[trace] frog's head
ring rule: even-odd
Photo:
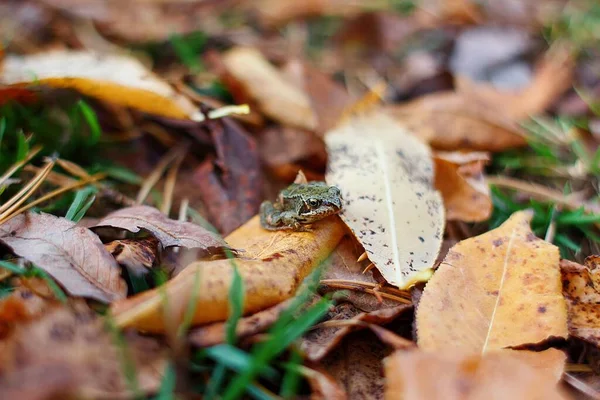
[[[302,195],[303,204],[299,213],[302,218],[308,222],[313,222],[328,216],[339,213],[342,209],[342,199],[340,189],[334,186],[321,185],[317,186],[315,185]]]

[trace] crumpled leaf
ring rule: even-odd
[[[192,182],[202,188],[199,194],[209,213],[211,221],[223,235],[230,233],[257,213],[261,202],[262,174],[260,166],[260,162],[255,139],[251,136],[238,124],[228,118],[209,121],[205,123],[210,132],[217,154],[217,160],[208,159],[195,170]]]
[[[343,400],[348,398],[344,390],[337,381],[322,368],[308,368],[304,366],[300,368],[300,372],[307,380],[310,386],[312,393],[311,399]]]
[[[428,269],[433,266],[441,246],[445,223],[443,203],[440,194],[433,187],[433,165],[429,148],[405,131],[403,127],[383,113],[375,113],[368,116],[360,116],[328,133],[325,138],[329,156],[329,163],[326,179],[327,183],[340,187],[344,201],[344,208],[340,216],[364,247],[370,259],[390,284],[403,288],[429,277]]]
[[[520,351],[505,351],[480,355],[452,353],[432,353],[420,351],[396,351],[384,360],[386,381],[385,399],[417,400],[456,399],[481,400],[490,398],[511,400],[518,399],[544,400],[549,399],[567,399],[557,389],[556,384],[562,374],[566,357],[560,350],[550,349],[539,353]]]
[[[121,228],[133,233],[137,233],[144,229],[148,231],[157,238],[161,245],[165,248],[173,246],[202,249],[207,253],[211,253],[221,251],[227,247],[226,243],[217,235],[198,225],[188,222],[170,219],[157,209],[153,207],[140,205],[142,206],[138,206],[128,207],[112,212],[98,222],[93,229],[97,229],[105,227]]]
[[[88,96],[112,103],[134,108],[147,113],[173,118],[202,120],[203,116],[190,100],[174,91],[172,87],[155,75],[134,58],[114,54],[108,55],[85,51],[56,50],[25,56],[9,55],[4,59],[0,76],[0,84],[21,87],[34,87],[40,84],[56,88],[67,88],[76,90]]]
[[[426,286],[417,309],[416,320],[419,347],[425,350],[432,351],[448,348],[475,353],[481,353],[513,346],[539,343],[551,337],[567,337],[567,305],[562,295],[559,265],[559,252],[557,247],[536,237],[531,230],[529,224],[532,214],[522,210],[514,214],[500,227],[478,236],[464,240],[454,245]]]
[[[562,260],[560,264],[563,284],[563,291],[569,308],[568,319],[569,335],[585,340],[600,347],[600,311],[598,306],[600,303],[600,256],[590,256],[585,259],[585,265],[581,265],[572,261]]]
[[[229,245],[243,251],[243,258],[234,259],[244,283],[245,292],[244,303],[244,315],[266,309],[292,297],[303,279],[331,253],[344,234],[344,227],[337,217],[330,217],[315,223],[312,232],[268,231],[261,228],[257,215],[226,238]],[[141,330],[153,332],[163,332],[165,328],[164,313],[168,314],[170,319],[181,320],[187,306],[192,299],[196,301],[192,324],[198,325],[227,319],[229,312],[228,292],[232,279],[232,260],[221,260],[193,262],[166,284],[156,289],[144,292],[112,305],[112,314],[120,327],[134,327]],[[163,299],[167,298],[166,311]]]
[[[105,245],[105,247],[113,256],[119,264],[126,267],[128,271],[136,275],[142,275],[148,273],[150,269],[154,266],[159,254],[158,241],[154,236],[142,239],[127,239],[115,240]]]
[[[78,302],[71,306],[56,307],[49,311],[40,319],[17,327],[10,338],[4,343],[0,358],[4,371],[0,379],[0,391],[5,399],[36,399],[65,398],[71,395],[75,398],[114,398],[132,396],[122,364],[122,349],[116,343],[112,333],[105,329],[105,321],[99,317],[82,302]],[[166,365],[166,354],[154,339],[133,336],[126,338],[127,353],[133,362],[140,390],[143,394],[153,392],[159,388],[163,369]]]
[[[329,325],[325,324],[321,324],[310,330],[303,336],[300,347],[310,361],[318,362],[335,348],[342,340],[347,335],[357,330],[389,323],[408,310],[413,306],[405,304],[394,307],[379,310],[367,313],[363,312],[349,303],[343,303],[336,306],[333,310],[329,311],[325,319]],[[410,348],[411,342],[406,340],[404,345]],[[337,326],[335,322],[342,322]],[[332,327],[330,323],[334,323]]]
[[[91,297],[104,302],[108,302],[119,299],[124,298],[127,292],[127,285],[120,275],[121,270],[114,259],[104,247],[99,238],[86,228],[78,226],[69,220],[44,213],[37,214],[32,212],[28,212],[17,216],[0,225],[0,241],[12,249],[14,253],[26,259],[47,272],[53,277],[71,294],[75,296]]]
[[[266,309],[258,312],[246,317],[240,318],[236,327],[236,338],[241,339],[266,331],[290,305],[292,299],[289,299]],[[226,322],[217,322],[196,328],[189,333],[188,338],[193,345],[200,347],[207,347],[212,346],[226,342],[226,334],[227,326]]]
[[[269,117],[285,125],[312,130],[316,128],[318,122],[308,97],[303,91],[286,80],[279,70],[269,63],[257,49],[246,47],[236,47],[223,54],[223,62],[228,72],[244,89],[249,97],[255,100],[261,110]]]
[[[447,220],[459,220],[467,222],[481,222],[490,218],[493,206],[490,195],[490,191],[483,174],[484,165],[490,159],[486,153],[436,152],[434,156],[435,168],[435,186],[441,193],[444,199]]]

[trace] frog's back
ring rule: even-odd
[[[310,182],[308,183],[298,184],[294,183],[289,186],[285,191],[284,196],[290,198],[296,198],[300,197],[305,198],[313,196],[323,191],[327,192],[328,186],[325,182]]]

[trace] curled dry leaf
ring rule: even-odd
[[[562,295],[559,265],[559,252],[557,247],[536,237],[532,232],[529,225],[531,213],[522,211],[514,214],[501,226],[484,234],[463,241],[453,246],[423,292],[416,314],[416,321],[419,347],[425,350],[441,350],[449,347],[473,353],[480,353],[508,347],[539,343],[550,338],[567,336],[567,306]]]
[[[219,237],[215,234],[202,227],[189,222],[174,220],[169,218],[157,209],[149,206],[136,206],[120,209],[109,214],[97,223],[93,229],[97,230],[104,227],[120,228],[135,233],[139,233],[143,228],[155,236],[164,248],[174,246],[203,249],[207,254],[221,251],[227,247],[226,243]]]
[[[10,338],[4,343],[1,358],[3,373],[0,379],[0,389],[5,399],[33,399],[64,398],[72,396],[76,398],[131,398],[132,394],[122,367],[122,350],[115,342],[112,333],[105,330],[105,322],[100,318],[82,302],[77,302],[71,306],[55,307],[38,320],[17,326]],[[153,339],[132,336],[126,338],[128,353],[133,363],[139,387],[142,393],[151,393],[160,387],[161,375],[166,364],[166,354]]]
[[[333,310],[329,311],[325,319],[327,322],[322,324],[307,332],[304,336],[301,343],[301,348],[310,361],[318,362],[335,348],[342,340],[346,335],[357,330],[388,323],[392,321],[401,314],[413,307],[406,304],[367,313],[362,312],[350,303],[343,303],[336,306]],[[412,342],[406,340],[405,346],[410,347]],[[395,335],[389,331],[384,330],[389,334]],[[402,342],[401,338],[395,342]]]
[[[569,307],[568,318],[569,335],[585,340],[600,347],[600,311],[598,307],[600,303],[600,256],[588,256],[585,261],[585,265],[581,265],[571,261],[565,260],[561,260],[561,270],[563,286],[563,292],[566,298]]]
[[[307,380],[310,386],[312,392],[311,399],[343,400],[347,399],[346,393],[337,381],[322,368],[315,367],[311,368],[301,366],[299,371]]]
[[[467,153],[455,152],[451,153],[438,152],[434,153],[435,170],[435,186],[441,193],[444,199],[447,220],[459,220],[467,222],[481,222],[490,218],[493,206],[490,195],[490,191],[483,174],[483,167],[490,157],[485,153]]]
[[[25,56],[9,55],[4,59],[0,82],[5,85],[20,87],[33,87],[41,84],[56,88],[67,88],[76,90],[88,96],[112,103],[134,108],[147,113],[173,118],[186,119],[202,119],[202,115],[190,100],[174,91],[168,84],[155,75],[134,58],[120,55],[109,55],[83,51],[56,50]]]
[[[267,116],[285,125],[311,130],[316,128],[318,122],[308,97],[303,91],[286,80],[280,71],[266,60],[262,54],[256,48],[238,47],[230,50],[223,55],[223,62],[228,73],[242,86],[249,97],[253,99]]]
[[[236,264],[244,283],[244,314],[248,314],[268,308],[292,297],[303,279],[331,253],[344,234],[344,227],[337,217],[327,218],[313,225],[314,230],[310,232],[268,231],[261,228],[258,215],[227,237],[228,244],[238,249],[243,249],[244,258],[229,260],[201,261],[190,264],[184,270],[162,287],[142,293],[112,305],[112,313],[118,325],[124,327],[135,327],[141,330],[162,333],[165,329],[164,312],[174,319],[181,319],[189,302],[195,299],[195,312],[192,319],[193,325],[226,320],[229,313],[229,304],[228,293],[232,280],[232,261]],[[165,309],[165,295],[168,300]]]
[[[104,247],[99,238],[86,228],[78,226],[70,220],[43,213],[38,214],[31,212],[17,216],[0,225],[0,241],[12,249],[14,253],[26,259],[47,272],[59,282],[71,295],[89,297],[106,302],[124,298],[127,292],[127,285],[120,275],[121,270],[114,259]]]
[[[142,239],[129,239],[115,240],[105,245],[105,247],[113,256],[119,264],[126,267],[128,271],[136,275],[142,275],[148,272],[153,266],[157,260],[159,251],[158,246],[158,241],[154,236]]]
[[[540,353],[517,351],[505,351],[482,355],[413,351],[396,351],[384,360],[386,381],[385,399],[417,400],[424,399],[432,400],[443,399],[488,399],[492,393],[494,399],[501,400],[526,399],[530,400],[567,399],[557,389],[556,384],[562,374],[566,357],[561,351],[550,349]]]
[[[236,329],[236,337],[239,339],[248,337],[265,331],[278,319],[281,314],[291,304],[291,298],[276,305],[247,317],[239,319]],[[217,322],[209,325],[196,328],[190,332],[188,337],[191,343],[199,347],[208,347],[226,342],[226,331],[227,327],[226,322]]]
[[[443,203],[440,194],[433,187],[433,164],[429,148],[411,135],[391,118],[382,113],[374,113],[367,116],[356,117],[349,122],[328,133],[325,138],[329,156],[329,164],[326,176],[327,183],[340,187],[344,201],[344,209],[340,216],[364,247],[370,259],[390,284],[403,288],[428,278],[441,246],[445,223]]]

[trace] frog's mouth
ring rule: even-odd
[[[314,221],[332,215],[336,214],[341,211],[342,207],[341,199],[334,199],[336,200],[328,201],[323,203],[316,209],[310,209],[305,211],[301,213],[302,218],[306,221]]]

